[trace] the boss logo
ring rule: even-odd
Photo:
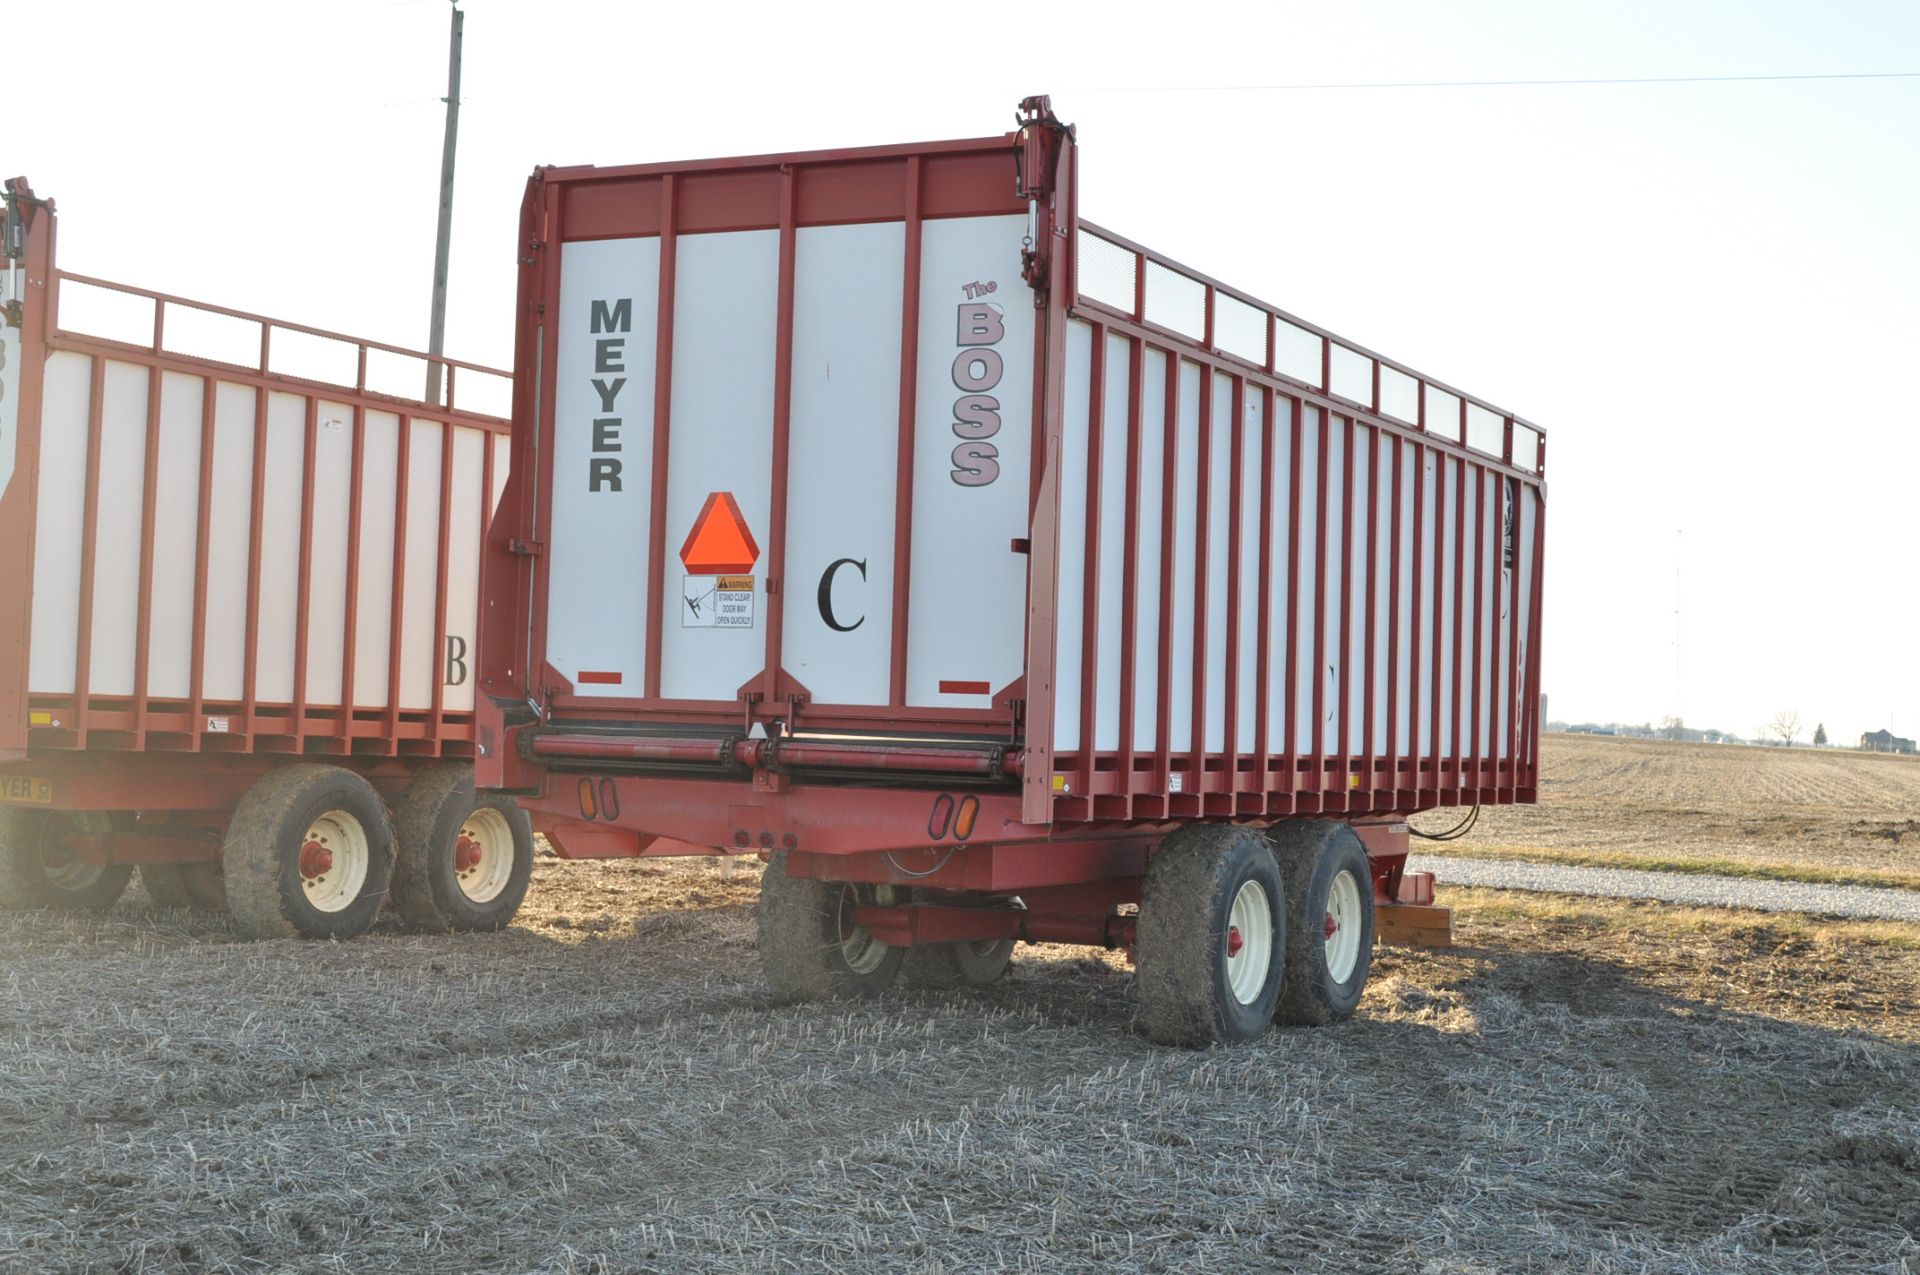
[[[996,346],[1005,334],[1003,313],[997,304],[970,298],[958,306],[957,343],[960,347],[952,366],[952,382],[962,393],[954,405],[954,433],[962,440],[952,449],[952,480],[963,487],[981,487],[992,484],[1000,474],[997,446],[988,441],[1001,430],[1000,401],[991,394],[1004,376],[1004,361]],[[995,291],[995,283],[966,285],[969,298]]]

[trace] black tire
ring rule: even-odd
[[[1011,938],[995,941],[964,941],[915,945],[907,950],[901,977],[911,986],[928,989],[978,988],[990,985],[1003,977],[1010,966],[1015,944]]]
[[[180,909],[191,908],[192,904],[184,881],[173,864],[142,864],[139,869],[141,882],[155,907],[166,909]]]
[[[221,864],[217,861],[171,864],[143,864],[140,868],[141,881],[155,905],[168,908],[188,908],[210,911],[225,911],[228,906]]]
[[[787,876],[785,852],[774,852],[763,874],[757,909],[758,947],[765,976],[776,1004],[875,996],[893,985],[909,950],[879,943],[861,929],[843,924],[844,912],[862,902],[894,902],[894,887],[861,885]]]
[[[444,765],[421,771],[404,790],[395,812],[397,847],[390,903],[402,921],[413,930],[432,933],[500,930],[510,923],[522,905],[530,883],[535,845],[529,817],[510,797],[491,794],[477,798],[471,765]],[[484,847],[477,862],[465,857],[472,847]],[[492,857],[505,851],[505,861]]]
[[[932,990],[985,987],[1004,977],[1010,965],[1016,944],[1014,939],[921,944],[908,948],[900,978],[911,987]],[[971,898],[935,891],[915,891],[915,900],[920,902],[973,904],[990,907],[1006,907],[1006,901],[999,898]]]
[[[130,865],[90,865],[61,849],[55,839],[62,833],[93,835],[108,833],[111,826],[106,815],[0,806],[0,909],[54,908],[68,910],[100,910],[114,905],[126,890],[134,871]]]
[[[1269,1028],[1280,992],[1286,948],[1285,892],[1280,872],[1266,841],[1255,831],[1227,825],[1189,824],[1169,835],[1149,862],[1140,908],[1136,940],[1140,1026],[1157,1043],[1192,1047],[1254,1039]],[[1232,917],[1236,901],[1251,882],[1259,888],[1244,904],[1266,933],[1235,935]],[[1263,975],[1255,965],[1235,966],[1240,959],[1257,960],[1263,949],[1267,958]],[[1258,899],[1265,901],[1266,922],[1257,920]]]
[[[1345,823],[1322,820],[1296,820],[1276,825],[1268,831],[1291,901],[1285,980],[1275,1018],[1283,1024],[1321,1026],[1347,1019],[1359,1005],[1369,975],[1375,935],[1375,904],[1367,854],[1356,833]],[[1336,978],[1329,966],[1328,918],[1334,910],[1329,898],[1344,873],[1357,893],[1359,928],[1357,953],[1344,978]]]
[[[386,898],[393,869],[394,830],[378,794],[362,776],[341,768],[314,763],[282,767],[255,783],[243,797],[230,823],[222,855],[227,894],[234,916],[244,930],[256,937],[350,938],[364,933],[373,925]],[[364,857],[364,874],[350,896],[332,910],[313,902],[334,871],[331,864],[311,877],[302,872],[309,832],[330,842],[340,836],[342,882],[351,883],[354,874],[349,864]],[[356,836],[365,854],[346,852]]]

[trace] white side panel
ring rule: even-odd
[[[511,436],[506,434],[493,435],[494,462],[492,490],[489,495],[489,524],[492,512],[497,512],[500,500],[510,475],[511,457]]]
[[[674,614],[662,617],[661,692],[667,698],[733,701],[740,687],[764,669],[766,657],[764,554],[770,531],[773,392],[777,312],[779,232],[760,230],[681,236],[677,241],[669,469],[667,495],[664,603]],[[728,626],[693,623],[702,616],[687,601],[704,602],[715,589],[712,576],[688,573],[678,555],[711,494],[731,493],[761,554],[752,567],[752,609],[745,622]],[[790,599],[804,599],[804,591],[789,591]]]
[[[1513,486],[1503,477],[1496,477],[1495,482],[1499,498],[1497,506],[1501,511],[1499,555],[1499,601],[1497,627],[1499,641],[1495,704],[1495,748],[1497,757],[1510,756],[1510,719],[1512,715],[1512,610],[1516,600],[1514,589],[1516,561],[1517,529],[1515,520],[1520,516],[1513,498]]]
[[[1124,630],[1123,596],[1126,549],[1128,442],[1131,342],[1125,337],[1110,335],[1107,339],[1103,409],[1101,429],[1102,464],[1100,506],[1098,642],[1096,671],[1095,746],[1106,751],[1120,747],[1121,680]]]
[[[1361,753],[1367,746],[1367,670],[1373,663],[1373,653],[1367,650],[1367,610],[1374,603],[1367,593],[1367,562],[1373,550],[1371,504],[1367,498],[1373,479],[1373,457],[1367,448],[1367,429],[1352,423],[1344,432],[1353,467],[1344,490],[1354,502],[1354,537],[1344,568],[1348,582],[1339,594],[1346,613],[1346,743],[1349,753]]]
[[[1518,686],[1515,694],[1520,699],[1518,716],[1523,723],[1528,712],[1534,709],[1538,689],[1530,679],[1530,640],[1536,603],[1533,592],[1533,567],[1539,510],[1537,489],[1522,485],[1520,508],[1520,529],[1515,564],[1517,584],[1520,600],[1519,639],[1517,652]]]
[[[1440,648],[1436,640],[1436,612],[1441,588],[1442,554],[1438,528],[1439,461],[1430,449],[1424,457],[1420,479],[1423,489],[1421,558],[1420,623],[1417,638],[1421,654],[1419,712],[1414,751],[1414,756],[1430,759],[1435,758],[1434,735],[1439,708],[1438,689],[1441,664]]]
[[[336,705],[341,702],[345,631],[347,556],[350,529],[346,518],[351,492],[353,412],[347,405],[322,400],[317,402],[313,486],[312,548],[309,558],[309,600],[307,617],[306,702],[316,705]]]
[[[252,477],[255,443],[256,391],[243,386],[224,382],[216,384],[214,448],[208,535],[207,617],[204,638],[202,679],[205,698],[215,701],[238,701],[244,697],[252,501]]]
[[[1271,549],[1261,542],[1262,482],[1266,464],[1262,394],[1249,385],[1242,414],[1243,443],[1239,479],[1240,504],[1239,541],[1241,548],[1238,580],[1240,605],[1237,632],[1237,703],[1236,750],[1244,753],[1258,750],[1259,602],[1262,563],[1270,560]]]
[[[1210,432],[1208,463],[1208,512],[1206,534],[1207,580],[1205,666],[1205,715],[1204,746],[1208,752],[1220,752],[1226,749],[1226,697],[1228,674],[1229,627],[1232,614],[1228,607],[1230,588],[1233,442],[1239,425],[1234,416],[1231,378],[1218,371],[1211,376],[1209,412]]]
[[[1077,750],[1080,744],[1081,690],[1083,674],[1084,592],[1086,569],[1086,526],[1091,399],[1090,394],[1092,331],[1090,324],[1076,321],[1068,323],[1065,379],[1057,590],[1054,748],[1064,751]]]
[[[1293,407],[1290,400],[1275,397],[1272,455],[1268,458],[1273,496],[1271,539],[1267,560],[1269,574],[1268,728],[1267,751],[1280,756],[1286,752],[1290,728],[1286,713],[1288,686],[1294,683],[1298,633],[1288,627],[1289,609],[1288,563],[1293,561],[1292,492]]]
[[[358,593],[355,634],[356,660],[352,701],[357,707],[385,707],[388,701],[389,649],[392,626],[392,591],[398,488],[399,417],[395,413],[368,410],[363,416],[362,467],[362,501],[359,534]]]
[[[18,442],[20,421],[21,337],[19,330],[8,324],[0,323],[0,497],[4,496],[10,485],[18,463]]]
[[[789,582],[784,612],[782,664],[811,691],[816,704],[883,705],[889,701],[899,418],[901,322],[905,245],[903,222],[799,228],[796,239],[785,576]]]
[[[149,372],[143,367],[109,360],[105,367],[95,537],[89,692],[95,695],[130,695],[133,691],[140,575]]]
[[[649,620],[649,552],[660,241],[648,237],[563,244],[559,312],[547,339],[557,341],[552,489],[541,498],[551,502],[550,544],[543,560],[547,574],[546,659],[583,696],[641,695]],[[671,542],[666,604],[678,608],[676,575]],[[583,669],[619,676],[619,682],[581,683]],[[496,464],[496,477],[504,482],[505,458]]]
[[[1478,694],[1480,698],[1478,756],[1490,757],[1499,708],[1496,698],[1502,648],[1501,561],[1502,507],[1499,480],[1495,474],[1482,473],[1480,481],[1485,495],[1482,529],[1481,573],[1482,651]]]
[[[1401,653],[1393,673],[1400,688],[1400,706],[1394,717],[1394,750],[1401,757],[1413,757],[1413,723],[1419,714],[1420,688],[1413,683],[1413,542],[1413,494],[1418,491],[1422,476],[1413,465],[1413,444],[1403,439],[1393,443],[1400,454],[1400,543],[1393,549],[1400,560],[1400,629],[1398,633],[1398,649]],[[1399,787],[1411,787],[1416,780],[1410,780]]]
[[[1341,619],[1347,600],[1342,523],[1349,496],[1351,477],[1348,467],[1350,431],[1346,423],[1330,418],[1326,432],[1327,505],[1324,518],[1325,542],[1321,547],[1322,570],[1326,573],[1324,628],[1321,637],[1322,667],[1316,671],[1321,681],[1321,714],[1318,752],[1336,754],[1339,743],[1339,724],[1343,708],[1340,697],[1340,673],[1347,660],[1341,645]]]
[[[1034,308],[1020,273],[1020,251],[1027,220],[1019,215],[932,220],[923,226],[906,701],[915,706],[986,708],[995,693],[1020,676],[1024,663],[1027,556],[1012,552],[1011,541],[1029,537],[1028,505],[1032,439]]]
[[[1294,747],[1301,756],[1320,751],[1314,713],[1316,686],[1323,686],[1326,674],[1324,661],[1315,659],[1322,652],[1314,633],[1316,574],[1321,555],[1318,479],[1322,413],[1317,407],[1307,406],[1302,409],[1303,420],[1300,429],[1300,510],[1296,521],[1300,540],[1294,548],[1298,593],[1291,666],[1295,689],[1295,718]]]
[[[1145,752],[1158,747],[1157,716],[1159,676],[1164,653],[1160,643],[1162,530],[1165,524],[1164,487],[1166,444],[1165,401],[1170,356],[1148,350],[1143,371],[1137,530],[1136,610],[1133,617],[1135,662],[1132,695],[1134,706],[1134,750]]]
[[[273,392],[268,395],[257,642],[256,698],[264,702],[292,702],[297,617],[303,475],[305,460],[305,399],[295,394]]]
[[[448,574],[445,620],[446,647],[437,654],[437,675],[443,680],[443,706],[450,710],[466,711],[474,708],[474,660],[479,586],[482,521],[488,511],[484,490],[486,433],[471,427],[459,427],[454,430],[448,545]]]
[[[1373,646],[1368,656],[1374,685],[1374,705],[1368,740],[1371,753],[1380,754],[1396,750],[1390,730],[1389,702],[1397,703],[1397,684],[1392,680],[1395,671],[1389,661],[1397,612],[1393,604],[1394,570],[1398,550],[1393,538],[1393,470],[1399,442],[1391,435],[1382,432],[1373,435],[1374,527],[1369,549],[1374,563]]]
[[[90,398],[90,360],[84,356],[61,352],[47,357],[43,379],[29,681],[30,690],[41,693],[72,693],[75,681],[86,474],[87,427]]]
[[[1440,756],[1445,759],[1456,758],[1453,674],[1456,658],[1454,635],[1456,610],[1460,595],[1456,556],[1460,548],[1460,464],[1456,459],[1442,456],[1439,474],[1445,516],[1440,521],[1439,547],[1442,558],[1440,574],[1441,596],[1439,601],[1441,637],[1438,668]]]
[[[152,567],[153,577],[149,619],[148,690],[155,697],[186,698],[191,694],[192,644],[196,576],[201,430],[205,384],[201,377],[165,372],[162,385]]]
[[[1195,364],[1181,360],[1178,365],[1177,424],[1174,449],[1175,505],[1172,513],[1174,533],[1170,596],[1167,603],[1172,613],[1172,642],[1168,657],[1171,703],[1168,747],[1176,751],[1193,747],[1195,628],[1198,535],[1199,419],[1200,370]]]
[[[1484,560],[1486,551],[1485,527],[1476,527],[1476,513],[1484,493],[1484,482],[1470,466],[1466,471],[1467,485],[1462,514],[1464,519],[1463,616],[1463,758],[1477,758],[1484,755],[1476,714],[1484,720],[1483,696],[1485,679],[1482,674],[1483,662],[1487,660],[1485,617],[1485,592],[1482,586]]]
[[[400,702],[403,708],[417,710],[431,708],[433,683],[438,674],[440,655],[435,643],[443,425],[435,421],[410,422],[407,520],[403,540],[406,561],[401,619]]]

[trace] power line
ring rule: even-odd
[[[1074,89],[1070,92],[1122,94],[1297,91],[1495,87],[1595,86],[1671,84],[1910,79],[1920,79],[1920,71],[1813,74],[1527,79],[1459,81],[1343,82],[1283,84],[1154,86],[1139,86]]]

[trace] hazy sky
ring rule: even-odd
[[[536,163],[619,163],[999,133],[1022,95],[1046,91],[1081,134],[1084,215],[1301,315],[1529,417],[1550,430],[1545,688],[1555,717],[1656,721],[1667,713],[1748,735],[1784,706],[1842,739],[1879,726],[1920,735],[1915,485],[1920,475],[1920,79],[1603,86],[1193,92],[1194,86],[1920,71],[1920,5],[1905,3],[1487,2],[1145,7],[1067,4],[670,6],[559,0],[469,0],[448,353],[502,366],[510,359],[515,221],[524,179]],[[426,344],[449,6],[436,0],[182,2],[15,4],[7,19],[0,167],[60,201],[63,265],[76,270],[407,345]]]

